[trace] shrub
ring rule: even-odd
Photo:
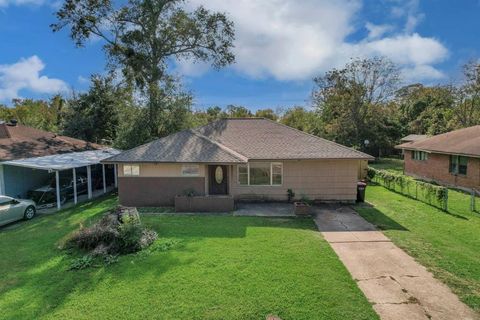
[[[88,265],[89,260],[98,257],[103,257],[105,264],[110,264],[114,262],[119,254],[126,254],[139,251],[151,245],[158,237],[157,233],[151,230],[147,230],[142,226],[138,212],[134,209],[119,207],[115,210],[107,214],[103,217],[95,224],[87,228],[82,227],[69,238],[66,243],[68,248],[76,248],[88,252],[88,255],[74,261],[75,266],[70,269],[81,269]]]

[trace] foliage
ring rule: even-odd
[[[379,170],[369,167],[367,172],[367,176],[369,180],[385,187],[390,190],[392,190],[442,209],[446,211],[448,207],[448,188],[442,186],[438,186],[430,183],[416,180],[402,174],[398,174],[390,171],[383,170]]]
[[[0,119],[6,121],[14,119],[20,124],[38,129],[57,133],[61,131],[61,122],[63,115],[65,104],[65,100],[61,96],[57,95],[48,101],[28,99],[13,99],[13,107],[0,106]]]
[[[189,197],[194,197],[197,193],[195,189],[193,188],[188,188],[183,191],[183,195]]]
[[[260,109],[255,112],[255,117],[257,117],[269,119],[275,121],[278,119],[278,115],[273,109],[267,108],[269,109]]]
[[[365,140],[378,144],[369,146],[378,148],[383,146],[376,140],[379,129],[388,130],[392,133],[397,133],[395,119],[391,116],[395,113],[390,110],[393,105],[389,103],[394,96],[400,81],[398,67],[390,61],[384,58],[372,58],[368,59],[354,59],[344,67],[340,69],[334,69],[314,79],[316,87],[313,93],[313,103],[319,114],[323,125],[321,134],[337,142],[363,150],[368,146]],[[388,128],[384,128],[386,121],[394,123],[388,123]]]
[[[120,112],[124,109],[130,106],[132,102],[131,93],[128,89],[115,84],[112,75],[104,77],[95,74],[91,78],[91,85],[89,91],[78,95],[69,100],[63,119],[63,134],[96,143],[112,144],[117,136],[117,129],[119,125]]]
[[[88,268],[92,266],[94,261],[94,257],[90,255],[85,255],[73,260],[70,265],[69,269],[72,270],[80,270]]]
[[[312,111],[306,110],[305,108],[298,106],[288,109],[280,118],[280,123],[284,124],[297,129],[308,133],[317,134],[320,120],[318,116]]]
[[[121,1],[99,0],[66,0],[56,14],[57,22],[50,27],[56,32],[66,28],[70,30],[70,36],[77,46],[81,47],[91,38],[96,37],[103,42],[109,65],[111,71],[121,70],[123,79],[135,89],[138,104],[145,108],[145,114],[141,115],[142,122],[133,122],[145,126],[145,142],[170,134],[185,125],[187,110],[183,99],[172,99],[171,91],[178,91],[178,81],[168,74],[168,67],[171,60],[210,61],[215,68],[226,66],[234,61],[232,50],[234,35],[233,24],[224,13],[211,12],[201,6],[192,10],[185,8],[183,0],[137,0]]]
[[[66,247],[79,249],[88,252],[88,256],[95,257],[105,257],[113,255],[133,253],[141,250],[147,247],[157,238],[157,234],[153,231],[144,229],[137,213],[125,212],[124,209],[119,207],[114,212],[106,214],[101,220],[89,227],[82,227],[69,238],[66,242]]]
[[[381,228],[391,240],[433,273],[435,277],[449,286],[459,297],[462,301],[480,313],[480,256],[477,251],[480,246],[480,239],[478,235],[480,231],[480,215],[470,212],[469,203],[469,195],[449,189],[449,210],[448,214],[434,207],[390,191],[382,187],[370,186],[367,190],[367,198],[373,207],[357,206],[356,210],[360,215]]]
[[[241,106],[232,105],[228,105],[226,108],[226,115],[227,113],[228,117],[235,118],[248,118],[253,117],[253,115],[250,110],[245,107]]]

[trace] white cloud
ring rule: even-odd
[[[37,93],[41,93],[52,94],[66,91],[68,88],[67,84],[63,81],[59,79],[50,78],[39,73],[45,68],[45,64],[35,55],[26,59],[21,59],[17,62],[9,65],[0,65],[0,101],[7,100],[19,97],[19,92],[23,90],[28,90]]]
[[[435,68],[435,64],[444,61],[448,55],[448,50],[436,39],[422,36],[414,32],[415,26],[423,16],[418,10],[418,0],[406,1],[392,0],[392,11],[405,20],[405,24],[400,31],[389,25],[377,25],[371,22],[363,23],[370,33],[366,38],[354,41],[348,39],[356,31],[362,6],[361,0],[305,0],[300,4],[294,0],[191,0],[189,4],[193,7],[201,5],[213,10],[226,12],[235,23],[236,38],[234,52],[236,56],[236,63],[232,68],[253,78],[270,77],[280,80],[305,80],[332,68],[342,66],[353,57],[364,57],[378,55],[385,55],[413,75],[438,79],[443,74]],[[180,62],[180,70],[190,76],[191,66],[183,67]],[[199,75],[198,68],[193,68],[193,75]]]
[[[376,25],[370,22],[367,22],[365,26],[369,33],[368,34],[367,38],[370,39],[375,39],[380,37],[384,35],[384,34],[393,30],[393,26],[386,24],[380,25]]]

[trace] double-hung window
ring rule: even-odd
[[[244,165],[239,165],[237,173],[237,180],[240,185],[263,186],[278,185],[282,185],[283,179],[283,164],[280,162],[254,162]]]
[[[123,172],[124,176],[139,176],[139,173],[140,169],[139,165],[123,165]]]
[[[466,157],[455,155],[451,155],[450,158],[450,173],[454,174],[467,175],[468,158]]]
[[[424,161],[428,159],[428,154],[426,152],[420,151],[412,151],[412,159],[417,160]]]

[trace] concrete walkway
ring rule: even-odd
[[[396,246],[380,231],[376,231],[375,227],[366,221],[352,209],[346,206],[338,207],[317,207],[315,221],[319,229],[356,281],[358,285],[381,318],[385,320],[407,319],[411,320],[422,319],[479,319],[478,315],[460,301],[456,295],[452,293],[448,287],[433,277],[433,275],[402,250]]]

